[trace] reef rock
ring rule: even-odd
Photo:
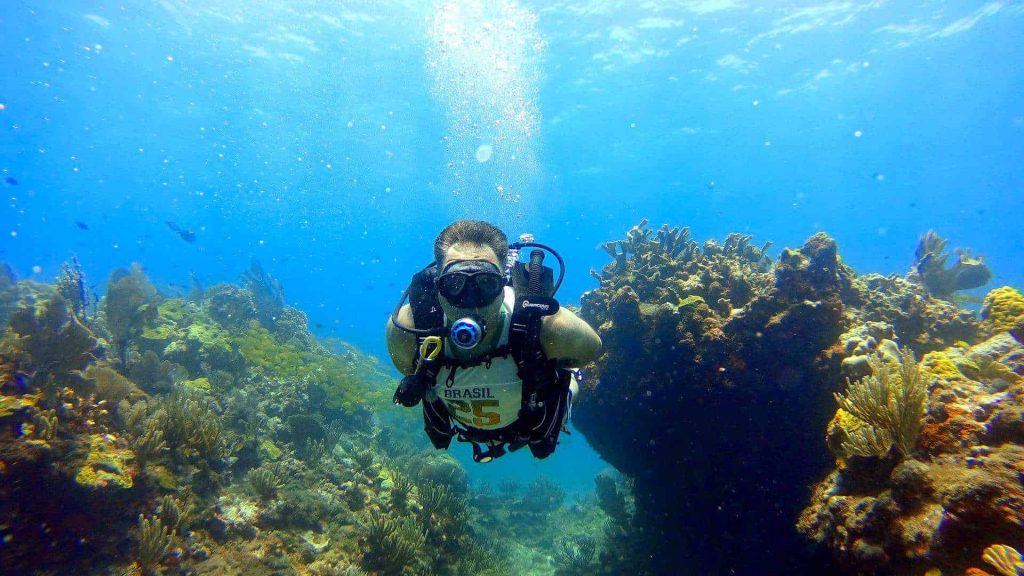
[[[808,452],[831,415],[831,380],[822,376],[821,354],[837,340],[845,327],[841,295],[851,291],[848,269],[839,261],[834,241],[819,233],[798,250],[787,250],[773,267],[762,250],[748,245],[749,237],[732,236],[723,247],[715,243],[678,249],[681,231],[664,227],[654,238],[641,224],[623,241],[605,246],[616,259],[600,274],[601,288],[583,295],[582,315],[599,329],[607,352],[590,373],[573,418],[577,426],[604,459],[635,480],[638,526],[656,536],[642,553],[650,559],[647,569],[654,573],[701,574],[753,573],[768,565],[779,572],[808,570],[805,546],[790,528],[804,502],[804,487],[828,465],[827,451]],[[767,540],[778,544],[772,547],[749,546]],[[656,287],[647,280],[662,279]]]
[[[1019,542],[1024,534],[1024,390],[1021,385],[1024,368],[1024,348],[1005,332],[972,347],[952,347],[925,355],[921,363],[923,376],[928,379],[929,395],[924,422],[913,457],[894,465],[874,459],[854,459],[842,464],[816,486],[810,505],[802,512],[797,529],[832,551],[838,563],[852,573],[913,574],[936,568],[947,574],[962,573],[972,565],[977,565],[985,548],[997,542]]]

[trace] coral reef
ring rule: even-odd
[[[946,243],[931,232],[922,239],[914,269],[906,277],[857,274],[840,260],[835,242],[823,234],[813,236],[798,250],[784,249],[774,263],[745,236],[731,235],[725,242],[696,243],[685,228],[648,229],[646,220],[629,230],[626,239],[603,245],[612,260],[596,277],[601,286],[582,297],[581,315],[599,330],[607,353],[589,369],[573,420],[596,450],[634,483],[635,511],[618,522],[658,538],[624,538],[621,565],[641,566],[645,573],[757,573],[766,565],[779,572],[804,573],[834,571],[833,563],[864,573],[886,569],[888,559],[874,563],[839,553],[831,557],[808,548],[792,528],[807,503],[803,487],[826,475],[836,455],[843,471],[832,475],[834,490],[862,490],[885,483],[892,473],[909,487],[920,459],[941,447],[947,455],[964,452],[987,426],[1011,435],[1010,417],[997,410],[951,405],[944,419],[936,404],[936,373],[985,375],[989,382],[1015,382],[1016,368],[971,347],[997,326],[958,306],[957,292],[985,284],[991,273],[985,265],[961,250],[957,264],[947,269]],[[987,317],[1015,316],[997,325],[1004,331],[1018,325],[1014,305],[993,296]],[[597,491],[612,517],[624,517],[606,480]],[[857,539],[829,540],[814,530],[802,529],[833,548],[847,552]],[[961,558],[952,545],[923,554]],[[850,516],[828,525],[852,532]],[[772,547],[751,547],[750,542],[772,541]],[[877,527],[853,525],[872,536]],[[947,402],[964,393],[953,388]],[[854,383],[842,392],[843,377]],[[947,559],[931,565],[955,565]],[[616,558],[602,555],[608,566]]]
[[[961,573],[971,567],[993,541],[1019,541],[1024,532],[1024,392],[1021,387],[1024,373],[1024,348],[1004,331],[973,346],[952,347],[926,355],[920,366],[920,377],[927,390],[927,404],[919,439],[912,450],[900,449],[908,458],[900,461],[891,453],[840,455],[840,466],[816,486],[810,505],[801,513],[798,530],[830,549],[841,566],[853,573],[921,573],[934,568],[946,573]]]
[[[840,262],[834,241],[816,234],[799,250],[786,250],[775,265],[746,237],[732,236],[722,245],[712,242],[669,251],[666,247],[687,234],[665,227],[653,239],[640,224],[616,245],[616,261],[603,269],[601,287],[582,296],[582,316],[599,329],[607,354],[588,372],[573,421],[602,456],[635,482],[637,527],[679,544],[668,548],[646,539],[636,553],[649,573],[665,573],[686,565],[694,573],[745,572],[772,560],[779,570],[803,557],[803,543],[794,535],[788,542],[784,538],[803,503],[802,483],[810,482],[828,463],[827,453],[807,453],[831,415],[826,407],[834,390],[820,374],[826,351],[844,330],[842,295],[851,292],[851,272]],[[781,545],[770,550],[746,546],[746,542],[766,540],[769,536]],[[750,451],[751,443],[772,446],[770,450]],[[771,499],[751,496],[771,492]],[[699,524],[699,532],[685,528]]]
[[[389,397],[396,383],[377,361],[340,342],[318,342],[308,331],[305,314],[284,305],[280,285],[256,267],[245,276],[248,287],[218,285],[192,299],[170,298],[155,289],[140,266],[115,272],[95,315],[69,301],[81,292],[79,265],[71,262],[56,285],[14,283],[0,287],[19,297],[0,343],[0,570],[5,573],[148,574],[393,574],[397,575],[551,573],[559,521],[572,525],[573,534],[600,537],[596,504],[571,516],[562,505],[565,494],[552,482],[537,484],[532,492],[483,511],[458,461],[429,447],[416,417],[393,410]],[[494,540],[503,539],[519,505],[544,521],[547,532],[535,531],[531,545],[508,549]],[[256,311],[277,310],[267,326]]]

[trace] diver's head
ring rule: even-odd
[[[488,325],[494,326],[498,319],[503,298],[505,282],[503,270],[507,249],[507,239],[500,229],[482,221],[457,221],[444,229],[435,242],[435,257],[439,269],[436,284],[439,300],[447,318],[457,320],[452,324],[453,336],[476,336],[467,340],[465,348],[473,347],[482,340]]]
[[[435,262],[442,268],[453,259],[471,260],[475,259],[480,260],[485,259],[491,261],[500,269],[504,269],[508,246],[507,236],[497,227],[486,222],[475,220],[461,220],[452,223],[439,233],[434,243],[434,254]],[[458,249],[456,254],[450,253],[453,248]]]

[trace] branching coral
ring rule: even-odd
[[[136,558],[136,563],[141,569],[143,574],[153,574],[170,550],[173,539],[173,532],[171,528],[164,525],[159,517],[148,518],[140,514],[138,518],[138,533],[139,543]]]
[[[267,327],[273,327],[285,303],[284,291],[281,283],[268,273],[263,270],[258,260],[252,259],[249,270],[243,273],[242,277],[244,285],[253,297],[258,318],[261,324]]]
[[[120,360],[123,369],[128,368],[130,347],[133,341],[142,335],[158,317],[159,296],[156,289],[150,282],[139,264],[133,264],[131,270],[119,269],[112,273],[108,282],[107,293],[103,301],[103,309],[107,329],[111,336],[111,345],[116,357]]]
[[[564,571],[573,574],[586,574],[592,568],[591,564],[597,548],[595,538],[586,534],[576,534],[561,541],[556,551],[555,560],[562,567]]]
[[[4,336],[12,350],[17,350],[28,354],[33,373],[31,380],[33,386],[49,390],[58,384],[57,380],[65,377],[71,373],[85,368],[88,363],[94,359],[93,355],[97,348],[97,341],[94,335],[78,318],[61,295],[55,294],[38,308],[23,306],[10,318],[10,328],[13,332]]]
[[[902,455],[910,456],[915,446],[921,427],[927,395],[926,385],[912,351],[902,350],[899,364],[894,368],[889,362],[875,355],[868,361],[873,373],[857,381],[848,381],[846,394],[835,394],[835,399],[842,409],[866,425],[848,430],[849,438],[842,446],[849,455],[881,455],[894,443]]]
[[[278,491],[284,484],[276,468],[269,466],[264,466],[250,471],[248,475],[248,481],[253,490],[261,500],[268,501],[275,499]]]
[[[915,254],[916,260],[914,267],[916,276],[932,295],[938,298],[950,299],[954,292],[984,286],[991,279],[992,273],[980,258],[974,258],[965,250],[956,250],[958,261],[952,268],[946,268],[946,262],[949,256],[947,249],[948,241],[938,236],[935,232],[930,230],[920,238]]]
[[[72,256],[70,260],[61,266],[61,271],[56,283],[56,290],[65,300],[78,318],[84,322],[86,318],[91,295],[87,287],[86,281],[77,257]]]
[[[392,484],[390,493],[391,493],[392,504],[399,510],[404,510],[407,506],[409,497],[413,490],[415,485],[411,478],[396,469],[391,469],[390,473]]]
[[[368,551],[364,557],[364,564],[371,569],[378,570],[385,575],[401,575],[404,569],[415,561],[421,550],[425,541],[425,534],[412,518],[396,519],[380,515],[372,517],[366,527]]]
[[[169,448],[180,452],[187,457],[197,456],[209,460],[216,459],[224,456],[226,438],[222,423],[206,400],[192,395],[182,389],[178,389],[160,403],[160,408],[153,416],[157,421]]]
[[[636,291],[642,300],[659,304],[679,305],[689,298],[697,296],[721,309],[744,306],[759,288],[771,279],[766,273],[770,264],[766,251],[771,243],[758,248],[750,244],[751,236],[732,233],[722,245],[714,241],[707,241],[702,247],[690,237],[689,228],[671,228],[664,224],[653,236],[645,219],[627,233],[627,239],[605,243],[601,246],[615,261],[605,266],[600,274],[592,273],[610,293],[626,284]],[[604,315],[600,301],[593,301],[594,293],[589,293],[584,302],[585,314]]]
[[[160,501],[158,508],[159,517],[163,525],[174,531],[182,531],[190,525],[195,511],[195,506],[190,499],[190,494],[186,492],[184,496],[180,501],[169,495],[165,495]]]

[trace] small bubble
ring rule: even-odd
[[[861,130],[857,130],[853,132],[853,136],[856,138],[860,138],[862,136],[863,132]]]
[[[12,231],[11,230],[10,235],[12,238],[16,238],[17,236],[17,231]]]
[[[169,54],[166,58],[166,59],[168,62],[172,62],[174,61],[174,57],[170,55]]]
[[[355,124],[351,121],[348,121],[346,125],[347,128],[352,128],[354,125]]]
[[[629,128],[632,128],[630,129],[636,128],[636,123],[630,123]]]
[[[765,147],[770,147],[772,144],[773,143],[769,140],[767,140],[763,142]]]
[[[759,106],[760,102],[760,101],[756,99],[752,101],[752,106],[757,107]]]
[[[32,267],[32,272],[35,274],[39,274],[42,272],[42,268],[40,265],[36,265]]]
[[[481,163],[485,163],[490,160],[493,154],[493,147],[489,144],[482,144],[477,148],[475,155],[476,160]]]

